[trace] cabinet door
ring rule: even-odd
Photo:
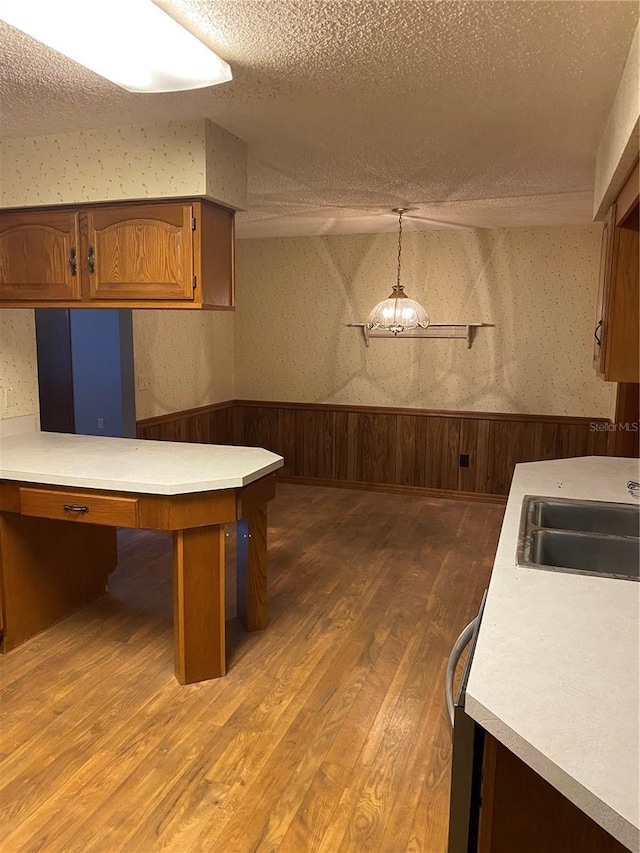
[[[549,783],[494,738],[487,733],[485,739],[478,853],[628,853],[627,849]]]
[[[7,301],[12,300],[65,301],[81,299],[78,252],[79,242],[78,215],[75,211],[28,211],[24,212],[9,212],[0,214],[0,299]]]
[[[593,346],[593,359],[594,367],[598,374],[604,374],[605,368],[605,355],[606,349],[604,335],[606,334],[605,323],[606,304],[610,296],[613,250],[613,241],[615,225],[615,203],[610,210],[605,220],[602,234],[596,318]]]
[[[194,290],[192,205],[176,203],[97,208],[86,213],[87,225],[83,262],[86,268],[90,286],[90,299],[104,300],[192,300]]]

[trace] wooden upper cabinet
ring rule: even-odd
[[[95,205],[70,209],[0,212],[0,305],[18,307],[201,308],[232,309],[234,305],[234,212],[205,200],[186,199],[178,201]]]
[[[594,365],[598,373],[607,381],[638,383],[640,379],[640,344],[639,231],[639,172],[637,163],[606,218],[603,232],[598,303],[594,347]]]
[[[615,202],[608,213],[604,223],[602,233],[596,316],[596,322],[593,341],[593,355],[594,367],[599,375],[604,373],[606,345],[603,346],[604,336],[604,311],[605,301],[608,300],[611,276],[613,240],[615,228]]]
[[[87,252],[86,259],[91,299],[167,299],[194,300],[194,264],[193,235],[196,225],[191,204],[159,204],[125,208],[109,207],[87,212]]]
[[[79,232],[79,217],[76,211],[39,211],[0,213],[0,302],[23,300],[41,300],[60,301],[79,300],[81,296],[80,279],[78,274]]]

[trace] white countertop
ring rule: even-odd
[[[0,478],[29,482],[164,495],[171,495],[242,487],[280,468],[284,463],[283,457],[261,448],[198,444],[64,434],[33,431],[0,436]]]
[[[466,711],[475,720],[630,850],[640,850],[640,746],[639,742],[640,582],[514,567],[523,495],[527,494],[631,503],[638,502],[626,489],[627,480],[640,480],[638,460],[601,457],[587,457],[517,465],[513,480],[467,688]]]

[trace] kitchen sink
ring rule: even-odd
[[[530,496],[526,496],[523,501],[517,558],[517,565],[521,567],[585,574],[640,581],[640,509],[639,505]]]

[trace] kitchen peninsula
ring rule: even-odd
[[[171,531],[173,535],[173,579],[175,676],[182,685],[218,677],[225,674],[225,524],[237,521],[238,615],[248,631],[264,629],[268,622],[266,599],[267,575],[266,533],[268,501],[275,496],[275,471],[284,464],[282,457],[260,448],[204,445],[25,431],[3,437],[0,447],[0,523],[2,651],[6,652],[63,617],[104,595],[107,578],[117,563],[116,527]]]

